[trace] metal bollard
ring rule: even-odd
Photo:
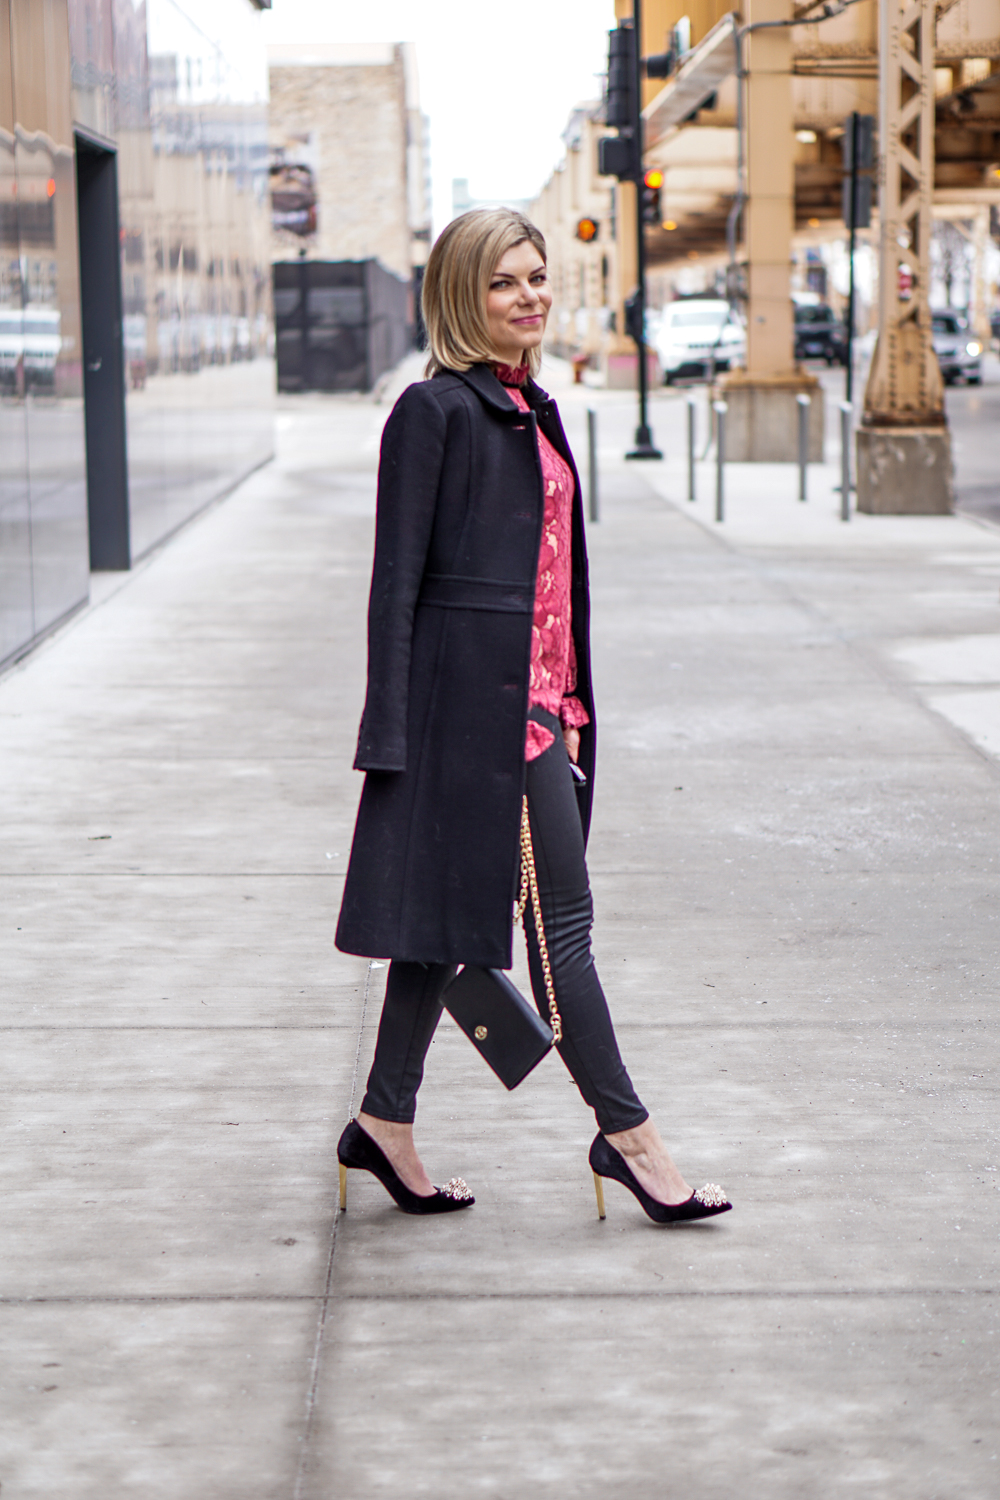
[[[799,502],[807,501],[807,474],[809,439],[809,415],[811,400],[809,394],[799,393],[796,397],[798,409],[798,432]]]
[[[599,521],[598,473],[597,458],[597,414],[595,410],[587,408],[588,455],[588,506],[589,520],[595,523]]]
[[[841,419],[841,512],[840,517],[843,522],[849,522],[851,514],[851,463],[850,458],[853,403],[845,401],[839,403]]]
[[[688,502],[694,502],[696,498],[695,471],[696,445],[696,398],[694,393],[688,393],[687,398],[688,481]]]
[[[728,410],[727,402],[719,400],[712,403],[716,421],[716,455],[717,459],[715,521],[720,524],[724,519],[724,474],[725,452],[725,417]]]

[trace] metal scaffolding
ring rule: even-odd
[[[934,64],[935,0],[879,0],[880,275],[878,340],[866,389],[863,425],[884,428],[942,427],[945,423],[942,379],[932,344],[929,296],[935,121]]]

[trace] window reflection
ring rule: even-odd
[[[17,213],[14,121],[12,114],[8,19],[0,11],[0,72],[6,85],[6,99],[0,91],[0,101],[9,107],[0,121],[0,661],[6,659],[33,635],[30,529],[27,458],[27,428],[24,404],[23,340],[19,239]]]
[[[134,560],[269,456],[273,448],[265,52],[255,10],[239,0],[0,0],[0,661],[7,660],[87,598],[89,561],[76,168],[76,147],[115,153],[122,322],[102,322],[122,360],[126,407],[128,506]]]
[[[89,589],[81,388],[78,276],[69,57],[65,9],[58,0],[3,0],[0,25],[0,397],[0,660],[9,657],[85,601]]]
[[[267,198],[266,57],[255,14],[243,0],[149,0],[72,0],[76,117],[115,139],[119,154],[121,273],[132,550],[136,558],[271,454],[272,389]]]

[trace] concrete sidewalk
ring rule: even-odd
[[[1000,690],[1000,534],[958,518],[831,523],[791,508],[792,520],[733,495],[732,520],[720,529],[678,489],[682,402],[658,397],[653,414],[669,460],[637,470],[620,462],[635,408],[619,394],[564,390],[566,420],[581,455],[584,403],[602,408],[602,521],[591,529],[600,756],[592,857],[597,957],[633,1076],[691,1180],[723,1182],[737,1210],[704,1224],[659,1229],[613,1184],[600,1224],[585,1154],[595,1127],[555,1057],[508,1097],[447,1020],[431,1050],[418,1136],[434,1180],[464,1175],[478,1198],[470,1214],[417,1221],[400,1215],[377,1184],[352,1173],[349,1214],[337,1216],[335,1140],[359,1099],[374,1039],[385,969],[336,954],[331,939],[361,778],[350,770],[363,687],[363,631],[381,407],[358,397],[281,403],[279,457],[130,576],[105,583],[105,598],[0,682],[6,1149],[0,1320],[4,1338],[2,1500],[351,1500],[660,1497],[772,1500],[993,1500],[1000,1490],[997,922],[997,761],[989,708]]]

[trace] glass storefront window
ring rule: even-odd
[[[88,596],[88,565],[126,567],[271,455],[273,388],[267,141],[267,64],[257,8],[247,0],[0,0],[0,661],[7,660]],[[87,455],[84,444],[84,397],[92,452],[117,443],[121,546],[94,554],[94,514],[88,539]],[[108,268],[107,244],[121,274],[103,278],[98,304],[89,267]],[[96,242],[94,196],[97,180],[113,184],[101,201]],[[100,334],[103,349],[85,360],[83,326],[90,349]],[[81,225],[85,279],[82,305],[80,278]]]
[[[64,0],[4,0],[0,9],[0,582],[0,660],[8,658],[87,599],[89,583],[73,141],[70,108],[70,64]]]

